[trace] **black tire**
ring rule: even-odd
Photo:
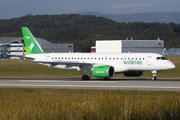
[[[156,80],[156,77],[152,77],[152,81]]]
[[[110,80],[110,78],[102,78],[105,80]]]
[[[83,75],[82,78],[82,80],[89,80],[91,78],[87,76],[89,75]]]

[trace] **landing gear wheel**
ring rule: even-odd
[[[89,80],[91,78],[87,75],[83,75],[82,78],[82,80]]]
[[[153,74],[152,79],[153,81],[157,79],[156,78],[157,71],[152,71]]]
[[[156,81],[156,77],[152,77],[153,82],[155,79]]]
[[[110,78],[102,78],[105,80],[110,80]]]

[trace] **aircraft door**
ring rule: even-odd
[[[147,58],[147,62],[148,66],[152,66],[151,65],[152,56],[148,56]]]
[[[50,61],[50,56],[46,56],[46,61]]]

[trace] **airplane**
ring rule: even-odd
[[[26,54],[24,57],[25,60],[33,62],[39,64],[47,66],[53,68],[63,69],[70,70],[85,71],[86,73],[87,74],[82,76],[82,80],[89,80],[91,76],[91,74],[95,77],[97,78],[108,79],[112,78],[116,73],[122,73],[126,76],[133,77],[138,77],[142,75],[144,71],[152,71],[152,80],[156,80],[156,74],[160,71],[170,70],[175,69],[176,66],[169,60],[167,58],[160,54],[154,53],[45,53],[30,31],[27,27],[22,27],[22,32],[24,40],[26,50]]]

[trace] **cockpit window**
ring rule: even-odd
[[[157,57],[157,60],[167,60],[167,58],[165,57]]]
[[[161,60],[161,57],[157,57],[157,60]]]
[[[167,58],[165,57],[161,57],[162,60],[167,60]]]

